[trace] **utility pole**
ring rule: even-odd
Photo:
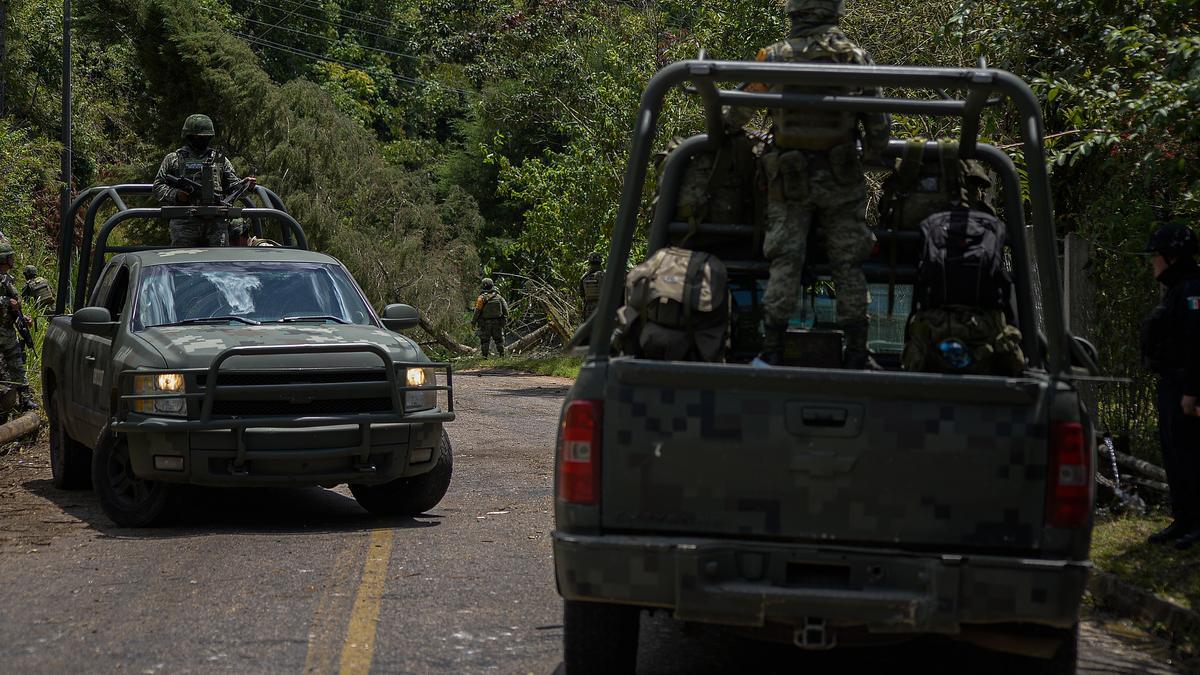
[[[6,55],[5,30],[6,26],[8,0],[0,0],[0,68],[5,63]],[[0,116],[4,115],[5,111],[5,80],[4,73],[0,71]]]
[[[71,66],[71,0],[64,0],[63,4],[62,81],[62,144],[61,171],[63,184],[60,197],[60,226],[58,294],[56,311],[62,312],[66,298],[70,291],[70,277],[71,259],[67,252],[73,243],[74,223],[69,214],[72,192],[72,107]]]

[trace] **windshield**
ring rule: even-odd
[[[153,266],[144,268],[137,294],[134,330],[156,326],[205,323],[331,322],[370,325],[374,323],[370,310],[344,269],[332,264],[290,262],[220,262]]]

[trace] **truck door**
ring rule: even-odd
[[[80,335],[84,371],[80,380],[87,394],[82,403],[88,412],[85,416],[87,427],[85,433],[87,438],[98,439],[107,423],[111,413],[110,408],[111,390],[113,385],[112,360],[112,338],[90,335]],[[115,260],[105,272],[95,290],[89,304],[108,308],[112,316],[120,325],[124,325],[129,285],[129,268]]]

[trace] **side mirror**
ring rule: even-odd
[[[381,319],[384,325],[389,330],[398,332],[399,331],[416,327],[420,324],[420,317],[418,311],[414,308],[405,304],[390,304],[384,308]]]
[[[82,334],[86,334],[109,338],[115,336],[118,330],[118,323],[114,321],[109,310],[104,307],[82,307],[71,316],[71,326],[73,330]]]

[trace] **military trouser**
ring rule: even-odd
[[[25,366],[25,356],[15,328],[11,326],[0,326],[0,356],[3,360],[3,387],[15,389],[23,396],[29,395],[29,388]]]
[[[866,323],[868,292],[862,264],[870,254],[875,239],[865,224],[866,186],[860,158],[854,145],[849,143],[826,153],[794,150],[774,150],[762,159],[768,182],[767,225],[763,252],[770,264],[770,276],[763,300],[764,319],[767,326],[786,327],[798,304],[810,230],[815,220],[821,225],[837,296],[837,321],[844,327]]]
[[[228,245],[228,221],[221,219],[216,219],[208,221],[174,219],[169,222],[169,227],[171,238],[171,245],[177,247],[222,247]]]
[[[490,351],[489,344],[494,341],[498,355],[504,356],[504,341],[503,332],[505,323],[503,319],[484,319],[480,321],[477,333],[481,341],[481,353],[484,358],[488,357]]]
[[[1188,416],[1183,413],[1181,406],[1183,391],[1178,383],[1169,379],[1161,379],[1158,385],[1156,402],[1159,416],[1159,434],[1165,470],[1167,474],[1172,515],[1175,520],[1193,528],[1200,527],[1200,417]]]

